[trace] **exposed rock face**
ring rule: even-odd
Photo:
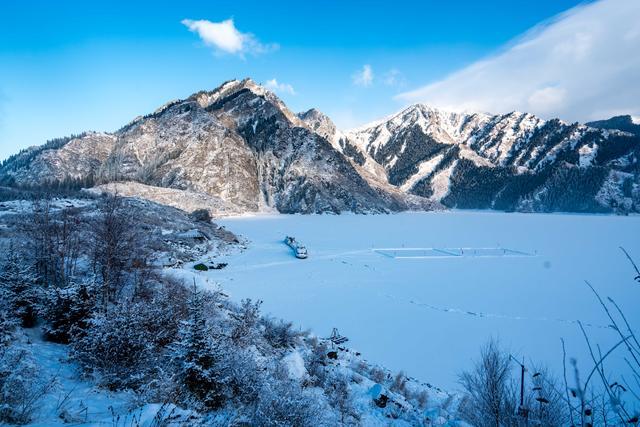
[[[308,125],[308,127],[321,136],[330,141],[332,141],[338,132],[337,128],[328,116],[316,109],[313,108],[305,112],[297,114],[302,121]]]
[[[186,190],[185,197],[177,197],[188,205],[210,203],[213,213],[276,211],[285,213],[352,212],[385,212],[412,209],[433,209],[441,203],[449,207],[530,211],[623,212],[640,211],[640,127],[627,115],[583,125],[565,123],[557,119],[543,120],[531,114],[515,112],[502,115],[448,112],[417,104],[381,121],[347,132],[340,132],[328,117],[316,109],[294,115],[275,94],[247,79],[226,82],[215,90],[196,93],[185,99],[170,102],[149,115],[136,119],[113,134],[93,133],[53,141],[11,157],[0,166],[0,185],[33,185],[64,181],[88,185],[127,181],[147,185],[128,188],[151,200],[167,200],[169,192],[154,189]]]
[[[116,140],[114,135],[103,133],[88,132],[79,136],[53,140],[40,147],[33,147],[7,159],[0,168],[0,181],[7,184],[15,183],[24,185],[60,181],[66,179],[74,179],[79,180],[94,175],[104,163],[114,148]]]
[[[560,211],[601,212],[614,210],[637,211],[640,207],[640,138],[634,134],[612,129],[620,120],[600,122],[607,130],[576,124],[568,124],[556,119],[546,121],[530,114],[515,112],[503,115],[446,112],[422,105],[414,105],[387,119],[346,133],[350,146],[341,152],[379,176],[383,175],[389,183],[409,193],[430,198],[451,207],[532,211]]]
[[[98,182],[133,181],[157,187],[164,187],[206,194],[225,202],[226,211],[250,212],[274,210],[285,213],[352,212],[384,212],[404,210],[413,207],[426,208],[430,203],[410,198],[401,193],[370,185],[326,138],[335,128],[327,117],[322,127],[312,128],[290,110],[273,94],[250,80],[228,82],[210,92],[199,92],[184,100],[170,102],[153,113],[135,120],[113,134],[88,134],[47,148],[24,152],[8,160],[0,171],[3,182],[27,185],[40,184],[49,181],[94,179]],[[307,117],[322,117],[320,112],[308,112]]]

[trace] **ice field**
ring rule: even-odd
[[[478,356],[481,345],[493,336],[499,338],[515,357],[545,362],[557,373],[562,373],[561,336],[566,341],[568,357],[577,357],[579,367],[587,372],[592,365],[576,320],[583,321],[592,341],[605,347],[615,341],[614,332],[606,327],[607,318],[584,281],[588,280],[602,295],[614,298],[622,307],[632,324],[640,326],[640,312],[637,308],[640,285],[633,281],[633,269],[618,246],[624,246],[640,263],[640,217],[468,212],[408,213],[389,215],[292,216],[282,215],[230,218],[218,223],[250,240],[247,251],[217,260],[230,263],[226,268],[203,273],[211,283],[218,282],[235,301],[244,298],[263,299],[263,311],[288,320],[320,336],[328,336],[334,326],[350,340],[347,345],[361,352],[365,358],[443,388],[457,389],[457,375]],[[296,259],[282,240],[289,234],[308,247],[309,259]],[[623,367],[625,361],[614,356],[606,363],[609,370]]]

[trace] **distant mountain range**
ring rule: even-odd
[[[214,90],[199,92],[183,100],[172,101],[152,113],[136,119],[114,133],[89,133],[50,141],[41,147],[32,147],[5,160],[0,167],[0,184],[7,186],[75,185],[88,186],[125,181],[132,184],[127,189],[145,188],[141,197],[153,198],[153,189],[175,189],[211,202],[213,213],[276,211],[286,213],[356,212],[367,213],[436,209],[441,207],[549,212],[638,212],[640,208],[640,128],[628,115],[582,125],[565,123],[557,119],[545,121],[531,114],[515,112],[503,115],[446,112],[423,105],[413,105],[383,120],[351,131],[341,132],[326,115],[314,109],[298,114],[292,113],[276,95],[250,80],[229,81]]]

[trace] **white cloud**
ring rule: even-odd
[[[384,74],[382,80],[385,85],[390,86],[404,86],[406,83],[404,76],[398,69],[393,68]]]
[[[242,56],[246,53],[257,54],[264,53],[278,49],[278,44],[271,44],[265,45],[260,42],[251,33],[242,33],[235,27],[233,19],[229,19],[219,22],[213,22],[206,20],[195,20],[185,19],[180,22],[187,27],[192,32],[196,33],[205,44],[214,48],[217,53],[227,53]]]
[[[360,71],[357,72],[352,75],[352,80],[355,85],[363,87],[368,87],[372,85],[374,76],[372,68],[369,64],[365,64]]]
[[[537,90],[529,96],[527,103],[531,110],[537,111],[541,114],[551,114],[561,108],[566,99],[567,93],[565,88],[549,86]]]
[[[291,84],[284,83],[280,83],[274,78],[269,80],[265,83],[265,87],[269,89],[274,92],[280,93],[284,93],[292,95],[296,95],[296,92]]]
[[[613,113],[640,114],[640,108],[640,26],[640,2],[627,0],[603,0],[574,8],[533,29],[507,46],[501,53],[470,65],[441,80],[399,95],[397,99],[407,102],[422,102],[453,110],[477,110],[500,113],[516,110],[531,112],[546,117],[558,117],[568,120],[585,121],[606,118]]]

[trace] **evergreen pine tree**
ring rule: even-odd
[[[203,404],[206,408],[217,409],[224,405],[226,398],[224,379],[221,370],[222,351],[212,338],[204,314],[204,303],[202,292],[198,290],[194,282],[188,304],[189,319],[183,323],[178,339],[174,346],[174,352],[173,357],[180,381],[190,394]]]
[[[43,328],[43,332],[46,339],[55,342],[67,344],[71,341],[72,335],[76,336],[80,335],[87,329],[96,304],[95,297],[95,287],[90,284],[80,283],[81,284],[73,283],[64,288],[52,288],[47,291],[41,305],[40,314],[47,323]]]
[[[11,315],[8,308],[8,304],[4,297],[3,293],[0,293],[0,358],[3,354],[7,347],[11,344],[12,340],[12,336],[16,325],[16,321]]]
[[[36,324],[37,316],[38,294],[36,284],[37,278],[30,266],[24,265],[12,241],[6,254],[0,273],[0,291],[3,295],[3,299],[6,301],[9,311],[19,320],[23,327],[32,327]]]

